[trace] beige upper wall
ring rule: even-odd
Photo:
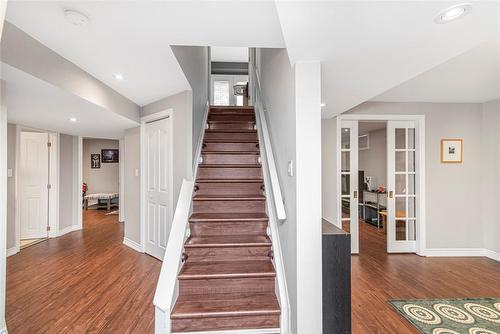
[[[469,248],[483,247],[483,225],[480,218],[481,196],[481,183],[480,179],[481,167],[481,132],[482,104],[413,103],[383,103],[369,102],[352,109],[349,113],[376,114],[397,114],[426,115],[426,198],[427,248]],[[335,221],[336,195],[334,190],[325,191],[325,188],[336,189],[335,171],[336,169],[335,156],[335,120],[323,120],[323,190],[323,218]],[[464,162],[460,164],[441,164],[440,159],[440,141],[444,138],[464,138]]]
[[[64,90],[72,93],[90,102],[135,121],[139,121],[140,107],[133,102],[118,93],[77,66],[34,39],[12,24],[6,21],[3,30],[0,48],[0,53],[1,61]]]
[[[100,193],[119,193],[119,163],[102,163],[102,156],[101,159],[101,168],[93,169],[91,167],[91,154],[101,154],[102,149],[119,149],[119,140],[95,139],[88,139],[83,139],[83,167],[82,165],[83,182],[87,183],[88,189],[87,194]]]

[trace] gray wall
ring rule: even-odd
[[[484,247],[490,251],[500,252],[500,220],[498,210],[498,203],[500,203],[500,167],[500,99],[487,103],[483,104],[482,117],[481,160],[481,207],[482,219],[484,226]]]
[[[60,191],[59,198],[59,229],[60,231],[74,224],[74,215],[73,211],[74,207],[74,202],[77,196],[74,179],[73,180],[74,157],[77,153],[74,149],[73,145],[74,137],[69,135],[60,134],[59,141],[60,148],[59,175],[59,187]]]
[[[193,154],[192,145],[192,91],[184,91],[150,104],[143,107],[142,116],[149,115],[167,109],[173,109],[172,125],[173,131],[173,184],[174,194],[173,201],[175,207],[183,179],[192,179],[192,158]]]
[[[95,169],[91,169],[91,154],[101,154],[102,149],[119,149],[119,140],[97,139],[83,138],[83,182],[87,183],[88,187],[87,194],[98,193],[119,193],[119,163],[101,163],[101,168]]]
[[[140,127],[130,129],[126,130],[124,141],[124,152],[123,156],[124,170],[124,198],[125,214],[124,237],[140,244],[141,240],[140,239]],[[137,170],[138,175],[135,174]]]
[[[296,205],[296,179],[287,175],[287,165],[289,160],[295,161],[296,153],[295,90],[293,70],[289,61],[287,51],[283,49],[261,49],[260,54],[262,88],[265,102],[268,110],[267,116],[268,124],[279,179],[284,198],[287,216],[287,220],[279,226],[280,239],[284,260],[291,310],[292,332],[297,333],[297,238]]]
[[[364,170],[365,176],[369,176],[373,177],[373,185],[377,187],[382,186],[387,186],[387,134],[386,129],[382,129],[370,132],[369,133],[369,149],[365,150],[359,150],[358,165],[359,170]]]
[[[12,169],[13,177],[7,179],[7,249],[15,247],[15,224],[16,204],[15,200],[16,170],[16,125],[9,123],[7,126],[7,168]]]
[[[208,97],[209,81],[209,51],[208,47],[196,46],[172,46],[172,50],[178,61],[192,89],[192,115],[193,113],[192,120],[192,155],[196,154],[196,150],[201,132],[200,132],[202,124],[204,113],[209,96]]]

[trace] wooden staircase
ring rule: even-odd
[[[203,162],[199,163],[193,199],[193,211],[189,221],[191,234],[184,246],[185,262],[179,274],[179,296],[171,314],[172,332],[185,332],[254,329],[267,329],[278,330],[280,326],[280,309],[275,292],[275,270],[272,260],[272,244],[267,234],[268,218],[265,208],[264,183],[259,156],[259,147],[253,107],[210,107],[201,154]]]

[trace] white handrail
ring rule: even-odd
[[[182,256],[184,243],[188,236],[188,223],[194,186],[194,181],[189,181],[184,178],[177,203],[170,233],[158,281],[153,303],[155,306],[155,333],[170,333],[170,314],[177,295],[177,278],[182,262]]]
[[[259,74],[258,73],[253,63],[252,62],[252,67],[255,78],[255,82],[259,97],[259,101],[263,108],[256,108],[256,114],[258,113],[262,130],[263,141],[265,146],[265,151],[269,175],[271,184],[272,191],[277,218],[282,221],[286,219],[286,213],[281,190],[278,177],[273,153],[267,126],[266,118],[264,113],[265,107],[262,94]]]

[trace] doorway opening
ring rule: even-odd
[[[360,242],[370,237],[376,237],[388,253],[414,253],[421,254],[425,248],[425,141],[425,120],[423,116],[398,115],[348,115],[337,116],[337,194],[337,216],[338,226],[351,232],[351,250],[353,254],[360,253]]]
[[[248,48],[242,47],[211,47],[210,56],[210,104],[214,106],[247,106],[249,97],[248,90],[248,71],[249,57]]]
[[[83,226],[87,226],[90,221],[102,216],[111,216],[116,217],[116,223],[119,223],[120,193],[120,159],[119,140],[94,138],[83,138],[82,143],[82,179],[81,186],[83,211],[82,216]]]

